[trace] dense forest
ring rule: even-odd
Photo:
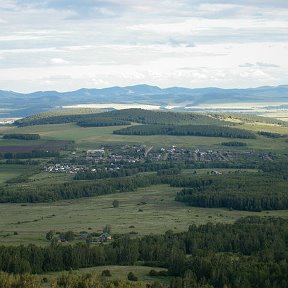
[[[228,127],[217,126],[213,125],[136,125],[138,126],[133,126],[114,131],[113,134],[126,135],[165,135],[188,136],[199,136],[216,137],[237,138],[248,139],[252,139],[256,138],[254,133],[246,130]]]
[[[186,232],[175,234],[171,231],[167,231],[164,235],[150,235],[140,238],[132,239],[124,235],[120,235],[110,244],[97,246],[88,244],[65,245],[52,241],[51,246],[39,247],[34,245],[13,247],[0,246],[0,270],[12,273],[41,273],[51,271],[68,270],[101,265],[133,265],[139,260],[150,266],[156,265],[168,269],[168,275],[180,278],[172,279],[170,287],[184,287],[178,283],[188,282],[193,287],[200,287],[205,284],[209,287],[268,287],[288,287],[288,243],[287,239],[288,231],[288,221],[281,218],[270,218],[248,217],[240,219],[233,224],[208,224],[197,226],[192,224]]]
[[[242,175],[233,174],[225,175],[214,175],[198,178],[187,178],[177,179],[170,184],[179,187],[186,187],[177,193],[176,200],[187,203],[188,205],[200,207],[211,208],[222,207],[239,210],[257,211],[268,210],[280,210],[288,208],[288,197],[287,190],[288,180],[281,176],[264,174],[248,174]]]
[[[12,152],[0,153],[0,159],[23,159],[40,158],[44,158],[57,157],[59,156],[59,152],[54,151],[50,151],[34,150],[36,151],[26,152],[17,152],[19,153]]]

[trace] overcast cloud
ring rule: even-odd
[[[177,86],[192,87],[215,86],[220,87],[252,87],[266,85],[288,84],[288,1],[282,0],[176,0],[101,0],[0,0],[0,89],[11,90],[23,92],[39,90],[53,90],[66,91],[85,87],[90,88],[94,87],[121,86],[143,83],[165,87]]]

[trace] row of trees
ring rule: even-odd
[[[77,122],[77,125],[83,127],[96,127],[113,126],[118,126],[131,125],[131,122],[105,117],[95,117],[93,118],[87,119]]]
[[[256,133],[262,136],[264,136],[268,138],[280,138],[285,136],[278,133],[275,133],[263,131],[260,131]]]
[[[28,152],[12,152],[0,153],[0,159],[22,159],[39,158],[46,158],[55,157],[59,157],[59,152],[53,151],[35,150],[34,151]]]
[[[21,134],[17,133],[19,134],[5,134],[3,135],[3,139],[11,139],[28,140],[38,140],[40,139],[40,135],[38,134]]]
[[[253,132],[241,129],[212,125],[136,125],[138,126],[133,126],[114,131],[113,134],[128,135],[165,135],[188,136],[195,136],[218,137],[233,138],[252,139],[257,138]]]
[[[235,147],[243,147],[247,146],[247,143],[234,141],[232,142],[222,142],[221,144],[222,146]]]
[[[112,178],[125,177],[134,175],[138,173],[145,172],[161,171],[159,175],[169,174],[171,170],[176,170],[180,172],[171,174],[180,174],[181,169],[187,168],[192,168],[194,164],[184,163],[179,161],[178,163],[173,161],[167,161],[165,162],[161,162],[131,163],[126,163],[122,164],[118,170],[108,170],[104,168],[99,168],[94,171],[89,170],[85,171],[81,171],[76,174],[73,178],[75,180],[90,180],[99,179]]]
[[[73,199],[85,197],[89,197],[102,195],[132,191],[140,187],[146,187],[157,184],[166,183],[168,180],[163,177],[157,177],[157,175],[153,175],[145,176],[137,175],[132,177],[106,179],[95,181],[77,181],[52,185],[47,185],[31,187],[23,186],[16,186],[1,188],[0,186],[0,202],[5,203],[9,202],[14,203],[23,203],[27,202],[31,203],[56,201],[64,199]]]

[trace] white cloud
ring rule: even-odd
[[[65,60],[61,58],[53,58],[48,61],[52,64],[53,64],[60,65],[58,64],[62,65],[65,64],[69,64],[69,61]]]

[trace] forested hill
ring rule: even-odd
[[[136,85],[125,87],[112,87],[101,89],[81,89],[74,91],[65,92],[49,91],[42,91],[26,94],[0,90],[1,108],[4,110],[0,113],[5,117],[23,117],[67,105],[106,103],[108,108],[111,103],[136,103],[148,105],[158,105],[161,109],[165,109],[169,106],[178,106],[183,110],[188,107],[196,107],[200,105],[207,104],[248,103],[282,103],[283,108],[287,108],[288,100],[288,86],[284,85],[275,87],[265,87],[242,89],[199,88],[193,89],[177,87],[162,89],[156,86],[142,85]]]
[[[143,124],[179,124],[206,125],[210,124],[217,125],[227,125],[228,122],[206,115],[198,113],[183,113],[177,112],[155,111],[140,109],[125,109],[99,113],[89,110],[86,114],[84,109],[81,113],[72,111],[67,113],[42,113],[24,118],[17,121],[14,124],[18,126],[26,126],[50,124],[59,124],[75,122],[80,124],[82,126],[110,126],[114,126],[118,124],[121,125],[128,125],[130,121]]]

